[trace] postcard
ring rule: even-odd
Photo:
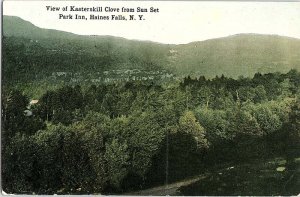
[[[2,194],[59,195],[127,195],[228,196],[290,196],[300,194],[300,2],[178,1],[21,1],[5,0],[3,4],[2,28],[1,133],[1,180]]]

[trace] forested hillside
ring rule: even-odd
[[[158,73],[158,77],[169,72],[162,66],[166,63],[167,46],[150,42],[130,41],[122,38],[118,38],[107,36],[81,36],[69,33],[53,30],[41,29],[36,27],[30,23],[16,17],[4,16],[3,25],[4,34],[3,43],[3,80],[5,84],[25,83],[30,83],[34,84],[34,82],[45,83],[49,85],[65,83],[73,85],[79,83],[108,82],[121,80],[125,81],[130,78],[135,77],[144,77],[149,76],[156,77],[155,73],[146,73],[150,71],[162,72],[163,74]],[[115,76],[109,72],[117,72],[124,75],[123,77],[119,76]]]
[[[45,86],[59,86],[63,84],[73,85],[86,83],[91,84],[137,80],[152,81],[163,81],[183,77],[188,75],[196,77],[201,75],[211,78],[222,74],[228,77],[238,78],[240,76],[251,77],[258,72],[262,73],[279,72],[285,73],[292,69],[300,69],[300,39],[271,35],[243,34],[210,40],[179,45],[169,45],[150,42],[130,40],[109,36],[82,36],[60,31],[39,28],[21,18],[10,16],[4,16],[3,21],[3,74],[4,84],[15,84],[21,83],[26,92],[35,95],[42,95],[34,93],[34,89],[28,90],[30,86],[35,86],[37,81]],[[24,84],[29,85],[25,89]]]
[[[298,39],[273,35],[245,34],[240,34],[227,37],[208,40],[200,42],[195,42],[184,45],[179,45],[173,48],[176,51],[172,66],[176,67],[177,73],[191,74],[195,76],[203,75],[209,77],[213,77],[224,74],[224,75],[236,78],[241,75],[251,77],[258,72],[262,73],[279,72],[285,73],[292,69],[300,69],[300,53],[298,52],[300,49],[300,40]]]
[[[244,34],[180,45],[170,45],[105,36],[82,36],[64,32],[39,28],[28,22],[16,17],[4,16],[3,21],[2,104],[2,122],[1,126],[2,140],[2,188],[6,193],[27,194],[120,194],[174,182],[195,176],[211,174],[202,181],[180,189],[181,195],[297,195],[300,191],[299,173],[300,159],[300,72],[300,39],[269,35]]]
[[[234,165],[255,161],[264,162],[265,160],[279,157],[285,160],[280,166],[284,171],[271,179],[273,184],[266,191],[263,183],[270,181],[267,176],[257,182],[257,178],[246,183],[255,186],[255,190],[236,190],[237,194],[246,195],[250,192],[254,195],[294,195],[299,193],[299,162],[300,152],[299,113],[300,73],[293,70],[285,74],[256,74],[253,79],[245,78],[235,80],[224,76],[208,80],[203,77],[195,79],[188,77],[177,83],[167,86],[162,86],[147,82],[127,82],[122,84],[91,86],[84,91],[78,86],[72,87],[66,86],[54,91],[47,91],[39,100],[37,104],[29,105],[29,99],[17,90],[5,89],[2,95],[2,136],[3,141],[2,164],[3,190],[8,193],[69,194],[105,193],[109,194],[126,192],[175,181],[203,173],[227,164]],[[203,190],[199,195],[217,194],[218,190]],[[210,184],[221,186],[223,182],[213,179]],[[244,175],[238,174],[229,174],[234,180]],[[226,194],[231,195],[230,190],[225,190]],[[276,173],[276,167],[270,171]]]

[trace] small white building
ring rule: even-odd
[[[34,105],[38,103],[39,100],[31,100],[30,103],[30,105]]]

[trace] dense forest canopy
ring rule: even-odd
[[[222,173],[207,178],[206,183],[211,187],[206,187],[195,195],[295,195],[299,193],[300,129],[300,72],[300,43],[299,39],[268,35],[245,34],[180,45],[166,45],[157,43],[137,41],[107,36],[82,36],[64,32],[39,28],[17,17],[4,16],[3,23],[4,35],[3,39],[2,106],[2,172],[3,188],[6,193],[43,194],[114,194],[137,190],[173,182],[197,175],[209,172],[222,166],[239,165],[232,174]],[[246,190],[220,190],[219,186],[225,187],[231,177],[236,181],[243,177],[249,177],[249,171],[253,166],[242,168],[245,164],[264,160],[282,158],[280,175],[275,169],[268,170],[271,174],[263,176]],[[238,188],[242,184],[252,182],[248,180],[233,183],[232,188]],[[202,188],[201,184],[195,184],[195,188]],[[212,188],[213,181],[219,188]],[[272,183],[265,190],[265,183]],[[254,193],[249,193],[252,186]]]
[[[11,193],[84,193],[123,192],[165,183],[166,176],[170,182],[204,172],[207,168],[224,163],[239,163],[259,159],[283,156],[290,166],[294,166],[295,158],[299,157],[299,120],[300,103],[298,98],[300,93],[300,73],[292,70],[286,74],[255,74],[254,78],[241,78],[237,80],[222,76],[209,80],[204,77],[195,78],[187,77],[180,82],[163,85],[145,82],[131,82],[98,86],[94,85],[83,91],[80,86],[65,86],[56,90],[46,91],[35,105],[29,105],[29,99],[19,91],[14,89],[5,89],[2,96],[3,145],[3,173],[4,191]],[[291,185],[292,190],[284,194],[289,195],[296,191],[296,185]],[[25,116],[23,111],[29,108],[33,115]]]

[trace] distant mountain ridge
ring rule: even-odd
[[[174,48],[178,51],[174,66],[178,70],[187,70],[191,73],[194,73],[212,76],[223,74],[229,76],[236,77],[240,75],[251,76],[257,72],[265,73],[272,72],[287,72],[291,69],[300,69],[300,39],[293,38],[274,35],[246,34],[238,34],[232,36],[191,43],[184,45],[179,45]],[[214,73],[209,72],[212,67],[214,71]],[[181,67],[181,65],[186,65],[185,67]]]
[[[242,75],[251,77],[257,72],[265,73],[272,72],[287,72],[291,69],[295,69],[300,70],[300,39],[273,35],[247,34],[242,34],[179,45],[154,43],[156,42],[131,40],[110,36],[86,36],[60,31],[40,28],[18,17],[10,16],[3,16],[4,49],[4,75],[17,71],[21,68],[21,75],[26,73],[29,69],[35,75],[49,75],[53,72],[63,71],[86,72],[127,69],[158,70],[165,70],[178,76],[190,75],[195,76],[203,75],[207,77],[211,77],[223,75],[236,78]]]

